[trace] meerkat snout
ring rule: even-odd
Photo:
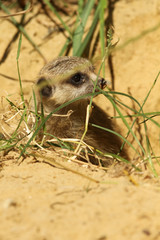
[[[107,85],[107,81],[103,78],[99,80],[99,84],[101,89],[104,89]]]
[[[78,57],[60,57],[45,65],[40,72],[38,79],[36,82],[36,91],[38,103],[37,106],[42,102],[44,111],[47,114],[66,102],[94,91],[99,91],[98,88],[104,89],[108,82],[103,78],[97,76],[94,72],[94,68],[90,61],[86,59]],[[93,103],[93,108],[89,119],[88,130],[83,141],[95,148],[107,153],[122,154],[120,155],[128,159],[127,151],[123,148],[121,150],[122,142],[118,135],[111,133],[117,129],[115,124],[109,117],[100,107]],[[58,138],[81,138],[85,128],[86,114],[87,105],[89,104],[90,99],[84,98],[76,101],[68,105],[55,113],[60,115],[58,116],[53,116],[46,122],[46,130],[49,134],[57,137]],[[109,129],[112,131],[105,131],[94,126],[99,126],[103,128]],[[65,115],[72,109],[72,113],[69,117]]]

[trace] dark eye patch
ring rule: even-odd
[[[84,83],[88,78],[89,77],[85,74],[79,72],[75,74],[70,78],[70,83],[73,85],[78,86]]]
[[[42,96],[46,97],[50,97],[52,94],[52,86],[49,85],[44,77],[40,78],[37,82],[38,87],[39,85],[39,90]]]
[[[51,86],[47,86],[43,88],[42,88],[41,92],[42,96],[49,97],[52,95],[52,87]]]

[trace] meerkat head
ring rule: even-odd
[[[94,68],[90,61],[84,58],[76,57],[65,57],[60,57],[50,62],[44,66],[40,72],[39,77],[36,83],[39,95],[41,95],[42,101],[44,104],[50,106],[50,110],[52,110],[51,107],[57,106],[76,98],[83,95],[93,92],[95,82],[96,80],[99,87],[104,88],[106,85],[106,81],[102,78],[98,77],[98,81],[97,76],[94,72]]]

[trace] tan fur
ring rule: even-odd
[[[36,84],[37,88],[37,97],[39,104],[42,98],[42,101],[45,113],[49,113],[62,104],[82,95],[93,92],[94,84],[97,78],[96,74],[94,72],[94,68],[90,62],[86,59],[77,57],[59,57],[46,65],[41,70]],[[46,130],[51,134],[59,138],[78,138],[80,139],[84,131],[85,122],[86,118],[86,109],[90,99],[86,97],[86,99],[79,100],[65,107],[55,114],[66,115],[70,109],[74,112],[69,116],[64,117],[60,116],[52,116],[46,124]],[[92,112],[90,116],[87,134],[84,139],[86,143],[103,152],[110,153],[119,154],[122,143],[120,138],[113,134],[103,130],[97,128],[92,126],[91,124],[95,124],[112,130],[114,131],[116,129],[116,125],[102,109],[95,104],[93,104]],[[99,77],[97,85],[103,88],[104,79]],[[120,154],[122,157],[128,158],[126,150],[123,149]],[[80,82],[75,82],[79,80],[80,75]]]

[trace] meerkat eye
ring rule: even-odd
[[[84,77],[81,73],[77,73],[71,77],[71,83],[74,85],[79,85],[83,83],[84,81]]]
[[[52,94],[52,86],[48,85],[48,84],[45,78],[43,78],[43,77],[39,79],[37,83],[38,87],[39,85],[39,90],[42,96],[46,97],[50,97]]]

